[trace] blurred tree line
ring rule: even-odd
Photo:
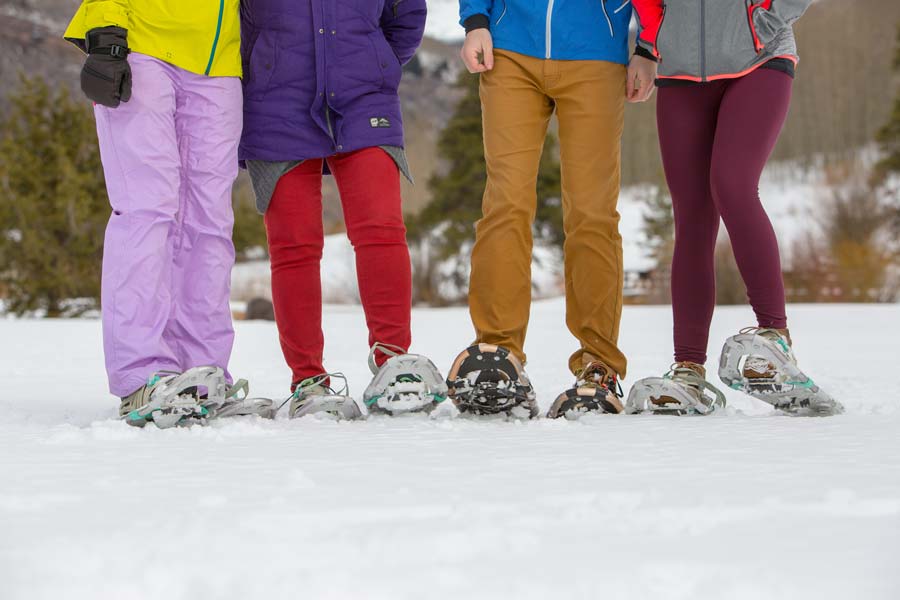
[[[801,56],[791,113],[773,159],[813,160],[821,154],[829,158],[830,196],[808,240],[798,243],[786,273],[795,299],[873,299],[872,286],[889,279],[897,258],[896,241],[900,228],[896,187],[900,141],[900,98],[891,77],[891,62],[900,62],[884,42],[895,37],[900,4],[893,0],[816,3],[796,27]],[[4,114],[0,114],[0,298],[12,312],[42,311],[49,315],[68,315],[97,305],[103,232],[109,214],[90,106],[81,98],[36,79],[24,78],[7,92]],[[409,221],[410,236],[416,248],[418,299],[438,303],[447,298],[439,283],[449,279],[464,287],[466,260],[479,210],[485,175],[476,77],[463,76],[457,85],[463,87],[463,98],[437,144],[439,168],[426,180],[432,203]],[[671,252],[670,213],[661,174],[655,124],[655,107],[653,103],[628,108],[623,146],[623,182],[657,184],[647,192],[649,238],[659,268],[654,276],[662,283]],[[556,144],[551,131],[545,149],[538,186],[539,207],[535,235],[539,242],[557,245],[562,241]],[[235,243],[239,257],[265,245],[265,234],[248,181],[243,176],[234,187]],[[870,178],[857,177],[860,167],[846,164],[847,156],[878,139],[884,158]],[[720,300],[742,299],[725,247],[720,269],[722,283],[735,279],[736,286],[724,285]],[[857,280],[832,286],[823,297],[821,281]],[[884,229],[886,223],[895,226],[891,237]]]
[[[80,95],[75,98],[65,85],[52,88],[42,78],[22,76],[14,92],[8,96],[9,111],[0,118],[0,300],[8,311],[17,314],[36,313],[52,317],[77,315],[99,306],[101,261],[105,228],[110,212],[96,136],[93,114],[89,104]],[[241,185],[236,185],[234,195],[236,222],[234,240],[239,255],[265,245],[265,231],[252,199]]]

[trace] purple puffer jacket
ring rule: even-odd
[[[286,161],[320,158],[373,146],[403,146],[403,133],[398,89],[403,65],[412,58],[422,39],[426,17],[426,0],[242,0],[242,53],[244,72],[244,130],[239,152],[241,160]]]

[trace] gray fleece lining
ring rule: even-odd
[[[260,214],[265,214],[280,178],[293,169],[300,165],[304,161],[287,161],[275,162],[254,160],[245,161],[256,198],[256,207]],[[396,146],[380,146],[395,162],[399,170],[410,182],[414,183],[404,149]]]

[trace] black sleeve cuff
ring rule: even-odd
[[[635,49],[634,55],[636,55],[645,58],[654,62],[658,62],[658,59],[649,51],[643,47],[638,44]]]
[[[483,14],[475,14],[466,19],[463,24],[466,33],[479,29],[490,29],[490,21],[488,16]]]

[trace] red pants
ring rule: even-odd
[[[369,346],[377,342],[394,345],[406,350],[410,346],[411,286],[411,265],[402,213],[399,171],[393,159],[380,148],[368,148],[347,154],[339,154],[326,159],[339,189],[348,236],[355,250],[359,289],[369,331]],[[292,373],[292,384],[325,372],[323,364],[322,300],[320,266],[324,242],[322,214],[322,158],[304,162],[280,179],[265,217],[272,271],[273,304],[283,353]]]

